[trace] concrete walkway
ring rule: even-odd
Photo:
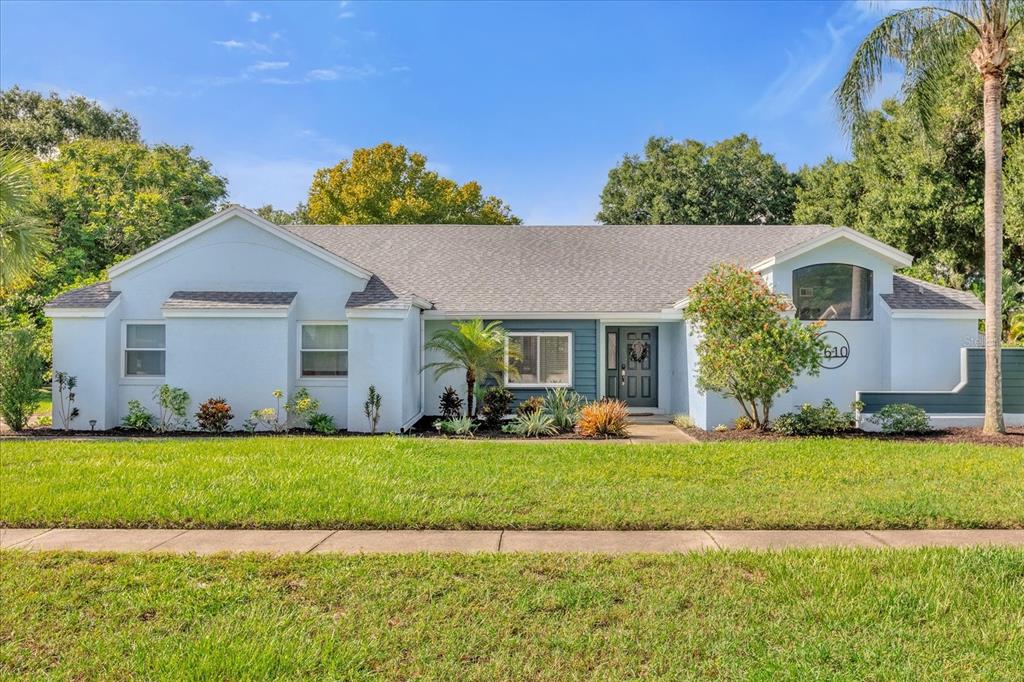
[[[109,529],[0,529],[0,549],[59,550],[204,554],[234,552],[342,554],[373,553],[448,552],[462,553],[501,552],[669,553],[724,549],[776,550],[805,547],[907,548],[916,547],[971,547],[989,545],[1024,547],[1024,530],[778,530],[758,531],[730,530],[636,531],[511,531],[377,530],[240,530]]]

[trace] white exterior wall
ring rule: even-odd
[[[961,348],[971,345],[978,336],[978,319],[907,318],[895,317],[890,320],[891,330],[890,334],[891,352],[886,356],[892,360],[889,364],[890,378],[888,390],[910,390],[914,391],[951,390],[961,381]]]
[[[441,394],[447,386],[453,387],[462,398],[465,405],[466,397],[465,371],[451,371],[444,373],[440,378],[435,378],[433,369],[428,369],[422,372],[423,396],[422,402],[426,415],[439,415],[438,403]],[[439,330],[451,327],[451,320],[428,320],[424,321],[424,343],[430,339]],[[431,363],[444,361],[445,357],[436,351],[426,350],[423,354],[424,359],[423,368]]]
[[[776,415],[789,411],[804,403],[820,404],[825,398],[831,398],[840,409],[848,409],[858,390],[884,390],[889,380],[884,371],[885,357],[889,352],[886,316],[889,312],[880,295],[892,292],[893,266],[874,253],[846,239],[838,239],[772,267],[772,282],[774,290],[792,297],[792,272],[807,265],[823,263],[843,263],[865,267],[873,272],[873,319],[862,321],[827,321],[821,331],[833,330],[842,334],[849,341],[850,357],[844,365],[836,369],[821,369],[817,377],[806,375],[799,377],[793,390],[778,397],[772,412]]]
[[[349,328],[350,368],[349,374],[348,431],[369,432],[370,424],[364,413],[364,405],[370,384],[374,385],[382,400],[378,431],[397,432],[419,413],[420,405],[420,386],[418,372],[411,372],[418,364],[420,355],[419,330],[419,309],[414,307],[410,310],[364,311],[350,317]]]
[[[697,361],[696,347],[700,340],[700,335],[693,330],[690,324],[685,323],[687,380],[688,402],[688,414],[698,428],[709,430],[720,424],[732,427],[732,421],[743,413],[736,401],[713,392],[705,393],[699,392],[696,387]]]
[[[75,427],[87,429],[86,403],[91,415],[99,414],[97,428],[115,428],[126,413],[128,400],[138,399],[149,409],[154,410],[153,389],[164,383],[185,389],[191,396],[190,419],[198,404],[211,397],[220,396],[228,401],[235,416],[231,426],[237,429],[252,410],[276,405],[272,392],[279,388],[289,395],[300,385],[321,402],[321,411],[332,415],[338,428],[346,428],[348,417],[348,378],[298,378],[298,323],[312,321],[347,323],[345,305],[350,292],[363,290],[367,281],[319,258],[236,216],[111,279],[111,289],[121,292],[105,329],[98,318],[54,318],[56,368],[73,367],[83,390],[78,401],[82,414]],[[164,317],[161,306],[173,292],[178,291],[297,291],[288,317],[240,317],[228,311],[217,317]],[[165,323],[166,327],[166,372],[164,377],[123,377],[122,358],[124,321]],[[96,348],[107,346],[107,362],[97,361]],[[90,392],[100,387],[104,375],[105,400]],[[358,354],[350,350],[350,365],[360,365]]]
[[[99,430],[112,428],[119,423],[116,407],[117,381],[119,370],[119,349],[117,339],[118,319],[116,315],[117,301],[108,308],[106,317],[55,317],[52,321],[54,372],[63,371],[77,378],[74,407],[78,407],[80,415],[69,424],[71,429],[90,430],[90,420],[96,420],[95,428]],[[60,395],[55,381],[52,387],[53,410],[51,414],[54,428],[64,428],[59,414]]]

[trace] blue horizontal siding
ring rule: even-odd
[[[864,413],[875,413],[884,405],[907,403],[915,405],[932,414],[980,414],[984,412],[984,395],[985,371],[984,350],[980,348],[967,348],[967,384],[957,393],[939,391],[919,393],[907,392],[861,392],[861,400],[865,403]],[[1004,413],[1024,413],[1024,348],[1004,348],[1002,353]]]
[[[598,391],[598,366],[597,357],[599,345],[598,340],[599,320],[516,320],[501,320],[502,326],[510,332],[571,332],[573,336],[573,390],[589,400],[596,400]],[[516,403],[535,395],[544,395],[545,389],[510,389],[516,399]]]

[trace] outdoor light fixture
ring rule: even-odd
[[[90,419],[89,422],[91,430],[91,431],[95,431],[95,428],[97,421],[96,419]]]

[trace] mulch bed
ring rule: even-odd
[[[1024,447],[1024,427],[1008,427],[1006,435],[994,436],[983,434],[980,428],[952,428],[933,431],[927,434],[909,435],[887,435],[875,432],[852,431],[839,434],[833,437],[842,438],[923,443],[964,443]],[[761,432],[752,430],[706,431],[694,428],[683,430],[700,442],[739,441],[774,441],[797,440],[806,437],[796,436],[787,436],[771,432]]]

